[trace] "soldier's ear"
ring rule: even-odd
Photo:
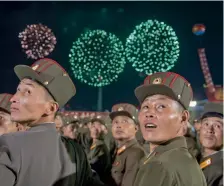
[[[185,126],[189,120],[190,116],[190,115],[189,111],[185,110],[182,112],[181,123],[183,123]]]
[[[139,129],[138,125],[137,124],[135,127],[136,133]]]
[[[59,106],[57,102],[53,101],[49,101],[46,106],[45,113],[45,115],[49,116],[50,115],[55,114],[58,110]]]

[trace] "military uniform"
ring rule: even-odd
[[[145,156],[144,150],[141,147],[138,143],[136,139],[132,140],[127,142],[119,148],[118,149],[117,151],[115,160],[112,166],[112,170],[111,171],[112,177],[117,185],[120,186],[120,185],[125,186],[132,186],[134,182],[135,177],[136,177],[140,160]]]
[[[111,159],[111,162],[113,162],[114,158],[114,156],[113,156],[115,152],[117,146],[112,134],[111,128],[107,127],[107,132],[108,130],[107,134],[104,135],[103,140],[104,138],[104,143],[105,143],[109,151]]]
[[[136,177],[140,160],[145,156],[145,153],[143,149],[139,144],[136,138],[132,139],[132,140],[125,142],[125,144],[120,145],[117,150],[115,159],[112,166],[111,175],[113,180],[113,184],[117,186],[132,186]],[[137,111],[136,107],[130,104],[117,104],[113,106],[112,111],[110,115],[112,122],[115,117],[120,116],[126,116],[134,120],[135,125],[137,125],[138,124],[137,119]]]
[[[199,148],[195,139],[192,137],[186,136],[188,137],[185,136],[186,141],[188,149],[188,150],[190,153],[191,154],[197,159],[200,153]]]
[[[100,178],[103,182],[106,181],[109,175],[109,171],[111,166],[111,161],[109,151],[103,140],[98,140],[95,142],[93,142],[90,148],[90,150],[87,157],[90,163],[92,169],[96,171]]]
[[[216,153],[203,158],[201,158],[200,162],[200,166],[203,171],[204,174],[206,178],[207,184],[209,186],[223,186],[223,150],[221,150],[217,152]]]
[[[160,144],[141,162],[137,176],[133,186],[146,186],[150,185],[155,186],[207,186],[206,181],[204,176],[195,158],[188,151],[185,137],[181,136],[166,141]],[[145,99],[149,96],[158,95],[164,95],[178,102],[182,105],[185,110],[187,110],[192,99],[193,93],[189,82],[181,76],[177,74],[170,72],[159,72],[161,73],[156,73],[149,76],[144,80],[144,84],[140,86],[135,89],[135,94],[141,105]]]
[[[221,147],[222,149],[212,154],[205,157],[202,157],[202,154],[201,157],[199,159],[200,166],[205,176],[207,183],[208,186],[223,186],[223,147]],[[201,120],[208,117],[218,117],[223,118],[223,104],[215,103],[208,103],[204,106],[204,110],[201,117]],[[203,146],[202,149],[203,151]]]
[[[78,134],[77,139],[79,143],[80,144],[81,144],[84,149],[87,155],[89,153],[91,144],[92,142],[92,140],[90,136],[90,131],[88,127],[84,128],[86,127],[83,127],[88,125],[86,124],[91,121],[89,119],[85,119],[82,121],[84,124],[85,125],[81,127],[78,130]]]
[[[33,126],[27,131],[8,134],[0,137],[0,180],[1,186],[50,186],[72,174],[76,171],[75,166],[71,161],[61,139],[56,130],[55,124],[53,123],[44,123]],[[60,107],[63,107],[67,102],[70,99],[75,95],[76,90],[72,81],[65,70],[56,62],[50,59],[40,59],[34,63],[31,67],[24,65],[17,65],[14,70],[19,79],[30,78],[40,84],[49,92]],[[66,94],[63,90],[66,90]]]
[[[205,186],[207,185],[204,178],[203,174],[198,165],[196,160],[193,156],[189,154],[185,138],[183,137],[177,137],[159,146],[144,159],[141,162],[137,177],[135,181],[134,186],[150,186],[148,185],[157,186]]]

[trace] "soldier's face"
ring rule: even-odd
[[[138,117],[142,133],[145,140],[157,144],[169,140],[178,136],[182,136],[183,134],[183,129],[187,124],[187,122],[189,118],[189,112],[185,111],[182,111],[178,110],[179,106],[177,102],[163,95],[152,95],[154,96],[147,97],[142,104],[139,113],[139,117]]]
[[[137,131],[137,128],[133,120],[130,118],[126,116],[118,116],[114,118],[112,122],[112,131],[113,137],[117,140],[129,140],[134,138]]]
[[[221,118],[215,117],[210,117],[203,119],[201,124],[200,135],[200,142],[203,147],[206,148],[210,149],[215,150],[219,148],[223,145],[223,121]]]
[[[12,132],[16,132],[17,131],[17,127],[16,123],[11,121],[10,114],[3,111],[0,111],[0,135]]]
[[[194,123],[194,127],[198,134],[200,132],[201,124],[201,122],[199,121],[195,121]]]
[[[97,139],[99,136],[100,138],[100,136],[102,133],[102,127],[101,126],[102,124],[96,121],[94,122],[93,122],[90,128],[90,132],[91,136],[93,139]]]
[[[73,132],[72,130],[72,126],[70,123],[68,126],[67,124],[64,128],[63,126],[63,134],[68,137],[70,137],[71,136]]]
[[[58,132],[61,132],[61,127],[62,129],[63,123],[62,118],[60,116],[56,116],[55,121],[56,128]]]
[[[21,123],[21,124],[26,123],[38,122],[40,119],[45,113],[47,108],[46,93],[44,88],[37,83],[29,79],[23,79],[20,83],[18,87],[16,92],[10,101],[12,102],[11,107],[11,119],[14,121]]]

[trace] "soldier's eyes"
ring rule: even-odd
[[[160,109],[165,108],[165,106],[163,105],[158,105],[157,108]]]
[[[140,108],[142,109],[148,109],[148,107],[149,106],[145,105]]]

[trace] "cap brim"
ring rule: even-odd
[[[116,112],[111,112],[109,116],[110,116],[111,120],[112,120],[117,116],[126,116],[132,119],[133,116],[128,112],[126,111],[114,111]]]
[[[155,84],[151,85],[142,85],[136,88],[135,91],[135,95],[140,103],[140,104],[144,101],[146,97],[158,94],[167,96],[174,100],[178,101],[177,97],[173,91],[172,89],[165,85],[159,84]]]
[[[43,80],[42,79],[31,67],[24,65],[18,65],[14,67],[14,71],[19,79],[21,80],[25,78],[29,78],[28,77],[41,83],[42,83]]]

